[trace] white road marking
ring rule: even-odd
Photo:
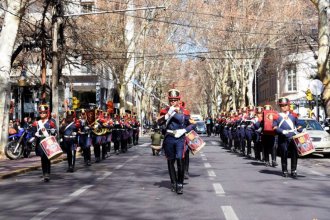
[[[209,163],[204,163],[205,168],[211,168],[211,164]]]
[[[326,177],[327,175],[321,173],[313,170],[310,170],[311,173],[322,177]]]
[[[95,185],[88,185],[84,186],[72,193],[66,198],[63,199],[59,202],[63,204],[64,203],[70,202],[73,198],[78,196],[84,192],[88,189],[94,186]]]
[[[316,175],[323,177],[324,177],[328,176],[324,174],[314,170],[303,167],[298,165],[298,176],[299,174],[299,170],[303,170],[302,171],[310,173]]]
[[[215,191],[216,195],[222,196],[226,195],[225,194],[224,190],[221,184],[219,183],[213,183],[213,187]]]
[[[123,164],[119,165],[118,164],[115,168],[116,170],[121,168],[122,166],[123,168]]]
[[[112,174],[112,172],[104,172],[106,173],[102,176],[97,178],[97,180],[103,180]]]
[[[215,141],[211,141],[211,144],[214,145],[218,145],[219,143]]]
[[[59,201],[60,204],[66,203],[71,201],[73,198],[78,196],[90,188],[94,186],[95,185],[86,185],[75,191],[65,198]],[[40,220],[44,218],[50,214],[58,209],[58,207],[50,207],[41,212],[32,218],[30,219],[33,220]],[[115,168],[116,170],[119,169],[124,166],[124,164],[125,164],[138,157],[139,157],[139,155],[135,155],[129,159],[123,164],[119,165],[118,164]],[[108,177],[113,173],[111,172],[105,172],[103,176],[97,178],[97,180],[102,180]],[[149,144],[147,143],[146,143],[147,145]]]
[[[58,209],[58,207],[50,207],[52,208],[48,208],[41,212],[37,215],[30,219],[33,220],[40,220],[44,218],[50,214]]]
[[[226,220],[239,220],[232,207],[230,206],[221,206],[221,208],[224,214]]]
[[[216,175],[214,171],[212,170],[208,170],[208,176],[212,177],[216,177]]]
[[[207,158],[206,157],[202,157],[203,162],[204,161],[207,161]]]
[[[201,155],[200,153],[201,157],[205,157],[205,154],[201,153]]]
[[[78,196],[88,189],[94,186],[95,185],[88,185],[84,186],[77,190],[68,196],[73,197],[77,197]]]

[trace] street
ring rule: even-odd
[[[170,184],[166,160],[164,156],[152,156],[149,137],[142,137],[138,146],[131,147],[126,154],[114,155],[98,164],[94,164],[90,167],[84,167],[81,157],[77,162],[75,173],[66,173],[67,161],[52,165],[51,181],[47,183],[41,182],[41,171],[37,170],[7,179],[0,180],[1,197],[0,202],[0,219],[114,219],[118,220],[131,219],[178,219],[211,220],[220,219],[233,220],[280,219],[284,220],[295,219],[303,220],[320,219],[329,219],[330,193],[330,159],[314,156],[298,159],[298,178],[283,178],[280,166],[276,167],[265,167],[262,163],[231,152],[220,145],[219,137],[210,137],[202,136],[207,145],[196,155],[190,155],[190,178],[184,182],[184,195],[178,195],[170,190]]]

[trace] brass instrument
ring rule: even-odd
[[[104,133],[104,128],[102,128],[102,127],[96,120],[94,123],[92,132],[96,135],[100,136],[106,133]]]

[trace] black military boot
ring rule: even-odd
[[[177,186],[176,190],[177,194],[183,194],[183,189],[184,173],[184,160],[182,159],[177,159],[177,167],[178,171]]]
[[[186,154],[185,152],[184,167],[184,179],[189,179],[189,150],[187,150]]]
[[[69,172],[74,172],[74,170],[76,159],[76,150],[73,150],[72,153],[73,154],[72,157],[72,170]]]
[[[282,173],[284,178],[285,176],[285,178],[289,176],[287,168],[287,164],[283,164],[282,162]]]
[[[171,191],[174,192],[175,192],[176,188],[176,184],[177,180],[175,168],[174,166],[175,160],[167,160],[168,165],[168,169],[171,181]]]
[[[291,162],[291,177],[293,178],[297,178],[297,170],[296,172],[297,167],[297,163],[298,157],[297,159],[297,154],[292,153]]]

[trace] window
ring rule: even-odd
[[[294,65],[290,65],[286,70],[286,80],[287,88],[287,92],[290,92],[297,91],[297,75],[296,66]]]
[[[84,13],[93,12],[94,10],[94,3],[92,2],[82,2],[81,5],[81,12]]]

